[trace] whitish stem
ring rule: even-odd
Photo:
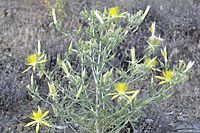
[[[100,91],[99,88],[100,90],[99,85],[99,80],[98,82],[99,78],[99,73],[100,75],[99,70],[99,65],[101,58],[100,52],[98,55],[97,65],[98,64],[96,67],[96,70],[94,65],[92,68],[92,70],[95,83],[96,87],[95,96],[95,105],[96,103],[95,110],[95,116],[96,114],[95,123],[96,133],[99,133],[100,132],[99,127],[98,116],[99,118],[99,95]],[[101,50],[101,42],[99,45],[99,50]],[[93,61],[95,61],[94,57],[93,56]]]

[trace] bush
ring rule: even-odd
[[[64,59],[57,55],[57,64],[54,70],[50,71],[45,70],[46,55],[40,52],[40,44],[38,41],[38,52],[27,57],[26,63],[30,67],[23,72],[25,72],[33,68],[33,72],[31,76],[31,82],[27,89],[34,100],[46,103],[51,107],[51,119],[48,123],[49,130],[54,131],[57,129],[63,130],[71,128],[74,132],[89,133],[122,132],[130,132],[134,129],[136,120],[145,113],[141,110],[151,103],[156,103],[164,100],[168,98],[172,95],[173,86],[183,82],[187,79],[188,73],[194,62],[189,62],[187,66],[182,60],[178,65],[173,64],[168,60],[166,47],[161,50],[161,58],[157,57],[161,44],[164,40],[160,36],[156,36],[155,23],[152,23],[150,29],[151,35],[147,41],[148,46],[145,50],[145,55],[140,59],[136,59],[134,47],[130,49],[130,57],[131,59],[126,67],[116,67],[114,60],[116,57],[118,45],[123,45],[123,40],[125,40],[129,32],[135,32],[144,19],[150,9],[149,5],[145,11],[139,11],[133,15],[127,12],[120,13],[120,7],[114,7],[102,12],[95,10],[87,11],[85,10],[81,12],[83,23],[75,35],[68,34],[61,31],[61,28],[57,31],[66,34],[72,40],[66,53]],[[33,79],[38,76],[41,80],[45,78],[47,81],[49,93],[42,96],[39,91],[39,87]],[[38,106],[38,117],[29,117],[41,125],[45,125],[43,119],[47,114],[44,117]],[[53,16],[56,29],[58,29],[55,13],[55,8]],[[39,126],[36,126],[36,131],[39,131]],[[145,85],[146,90],[141,87]],[[59,80],[57,77],[61,77]]]

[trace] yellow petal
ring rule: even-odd
[[[39,117],[38,113],[37,113],[33,111],[33,113],[32,114],[34,119],[38,119]]]
[[[38,61],[38,64],[47,62],[47,60],[40,60],[42,61]]]
[[[46,117],[48,115],[49,111],[46,111],[42,116],[42,118]]]
[[[161,76],[156,76],[154,77],[162,80],[165,80],[165,78]]]
[[[116,95],[115,95],[110,99],[112,100],[118,97],[120,95],[118,94]]]
[[[38,57],[37,61],[41,60],[45,55],[46,54],[42,54]]]
[[[166,81],[162,81],[158,83],[160,84],[158,85],[161,85],[165,83],[166,83]]]
[[[172,70],[165,70],[164,72],[163,70],[163,75],[167,81],[171,80],[171,78],[172,78],[174,73],[173,72]]]
[[[119,94],[117,93],[108,93],[110,94],[106,94],[109,96]]]
[[[35,71],[36,67],[37,66],[33,65],[33,71]]]
[[[29,67],[22,72],[23,73],[27,72],[28,70],[32,68],[32,66]]]
[[[36,133],[40,132],[39,131],[39,123],[37,123],[36,128]]]
[[[131,97],[125,94],[124,96],[128,99]]]
[[[162,71],[156,68],[152,68],[153,71],[157,71],[160,72]]]
[[[131,96],[127,98],[129,99],[127,104],[129,104],[134,100],[132,99],[136,99],[135,98],[138,94],[140,91],[141,90],[136,90],[134,94]]]
[[[35,120],[35,118],[31,116],[28,116],[29,118]]]
[[[30,126],[36,123],[37,123],[37,121],[33,121],[28,123],[24,126],[26,127]]]

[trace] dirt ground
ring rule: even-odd
[[[166,45],[171,58],[174,62],[178,62],[179,59],[183,59],[187,61],[192,60],[196,62],[191,73],[190,79],[185,83],[174,88],[174,95],[168,100],[158,105],[152,105],[146,108],[147,116],[141,119],[138,125],[138,132],[141,133],[170,133],[177,132],[184,133],[200,132],[200,62],[200,0],[122,0],[99,1],[85,0],[68,0],[65,9],[64,8],[65,13],[63,26],[65,30],[73,31],[79,22],[79,12],[84,8],[95,8],[95,4],[101,7],[119,5],[125,10],[128,10],[133,13],[139,9],[144,9],[147,5],[151,6],[150,12],[136,33],[131,34],[125,43],[125,49],[135,46],[139,54],[142,50],[150,33],[149,34],[148,28],[154,20],[156,23],[157,31],[165,40],[164,45]],[[0,0],[0,132],[5,133],[29,133],[35,131],[32,129],[23,127],[27,119],[26,117],[35,106],[36,108],[36,103],[33,103],[28,95],[26,87],[29,81],[29,74],[22,75],[22,71],[27,67],[24,64],[24,58],[29,54],[33,52],[37,46],[37,40],[41,40],[42,48],[48,55],[48,59],[51,60],[50,67],[55,61],[55,55],[58,53],[64,53],[69,43],[66,40],[64,36],[56,32],[51,23],[51,20],[48,16],[48,11],[42,0]]]

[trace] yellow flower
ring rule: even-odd
[[[38,58],[38,55],[36,54],[31,54],[33,55],[29,55],[26,59],[26,65],[30,65],[34,66],[35,65]]]
[[[135,93],[136,95],[137,92],[139,90],[134,91],[136,90],[132,91],[128,91],[127,93],[128,85],[127,83],[120,82],[115,84],[115,90],[118,92],[114,93],[110,93],[107,95],[112,95],[112,99],[110,100],[112,100],[118,97],[123,97],[127,99],[129,102],[130,100],[130,96],[127,95],[132,94],[134,94],[132,96],[134,96]],[[134,97],[131,98],[134,99]],[[135,98],[136,96],[135,94]]]
[[[161,36],[158,37],[154,35],[150,37],[149,38],[148,42],[149,44],[149,45],[153,47],[153,46],[157,46],[162,42],[165,40],[160,37]]]
[[[125,94],[128,87],[128,84],[124,83],[117,83],[115,86],[116,91],[121,95],[124,95]]]
[[[55,97],[57,94],[56,95],[56,91],[53,81],[51,84],[48,82],[49,91],[49,95],[53,97],[54,99]]]
[[[165,40],[160,37],[161,36],[157,37],[155,34],[155,30],[156,30],[155,26],[155,22],[154,21],[149,29],[151,33],[151,35],[148,40],[148,42],[150,46],[149,48],[152,48],[155,49],[153,48],[157,46],[163,41]]]
[[[171,70],[166,70],[162,72],[163,74],[163,76],[154,76],[157,78],[163,81],[159,82],[159,84],[170,83],[171,85],[171,79],[173,78],[174,72]]]
[[[36,112],[33,111],[32,114],[33,115],[28,118],[31,118],[33,121],[30,122],[25,125],[25,127],[31,126],[32,124],[32,126],[36,125],[36,133],[40,132],[39,131],[40,125],[44,125],[48,127],[52,127],[49,123],[44,120],[48,118],[49,117],[45,117],[48,115],[49,111],[47,111],[43,113],[39,106],[38,107],[38,111]]]
[[[163,51],[161,48],[161,53],[164,59],[164,60],[166,64],[168,60],[167,59],[167,53],[166,46]]]
[[[23,73],[27,72],[27,71],[33,67],[34,72],[35,71],[36,65],[41,63],[45,63],[47,60],[43,58],[45,58],[45,54],[40,54],[42,55],[36,54],[32,54],[28,56],[27,57],[25,60],[25,64],[29,66],[27,69],[22,72]]]
[[[156,70],[160,71],[154,67],[159,63],[156,61],[156,58],[158,57],[156,57],[152,59],[150,58],[146,58],[144,62],[145,66],[150,69],[155,70]]]
[[[120,12],[120,8],[117,6],[115,7],[109,8],[108,10],[109,14],[111,17],[115,17],[118,16],[119,12]]]

